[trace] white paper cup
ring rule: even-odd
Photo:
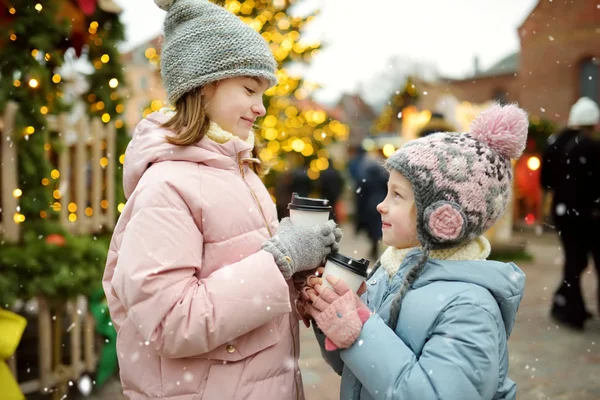
[[[290,209],[290,218],[293,224],[298,226],[309,227],[318,225],[323,224],[329,220],[330,211],[323,212],[315,211],[304,211],[300,210]]]
[[[369,261],[364,259],[356,260],[342,255],[338,253],[334,253],[327,257],[327,260],[323,274],[323,284],[327,287],[333,289],[332,285],[327,281],[326,277],[330,275],[342,279],[355,294],[367,277],[367,270],[369,265]]]
[[[332,208],[329,204],[329,200],[299,197],[297,193],[293,193],[291,201],[288,205],[288,209],[290,210],[290,218],[293,224],[298,226],[309,227],[323,224],[329,220],[330,213]]]

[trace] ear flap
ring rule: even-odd
[[[467,229],[467,219],[461,207],[456,203],[442,200],[429,205],[424,212],[424,218],[423,222],[428,234],[432,237],[439,243],[459,241],[464,235]]]

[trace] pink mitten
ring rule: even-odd
[[[327,337],[326,342],[326,350],[330,351],[339,348],[348,348],[356,341],[362,329],[363,324],[367,320],[370,313],[368,309],[360,308],[360,314],[357,308],[357,296],[352,292],[348,291],[332,303],[322,312],[314,312],[313,316],[319,327]],[[337,348],[328,347],[327,340],[332,343]]]

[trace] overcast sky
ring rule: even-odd
[[[352,91],[361,86],[364,92],[373,80],[389,67],[390,61],[395,56],[399,63],[408,65],[421,64],[431,65],[440,75],[452,77],[465,77],[473,71],[473,60],[475,55],[479,56],[482,69],[488,67],[508,54],[517,50],[519,45],[517,30],[539,0],[300,0],[300,12],[315,7],[321,9],[321,14],[307,29],[304,37],[310,39],[319,38],[328,45],[312,63],[305,76],[325,86],[324,97],[331,97],[345,91]],[[122,20],[126,25],[127,41],[125,47],[129,48],[161,33],[165,12],[159,9],[152,0],[116,0],[124,9]]]

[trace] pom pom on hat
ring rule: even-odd
[[[175,0],[154,0],[155,4],[160,8],[165,11],[169,11],[170,7],[171,7]]]
[[[522,153],[525,148],[528,131],[528,118],[527,113],[515,105],[509,105],[503,106],[496,104],[484,111],[472,122],[469,133],[475,139],[486,144],[500,155],[514,159],[518,158]]]

